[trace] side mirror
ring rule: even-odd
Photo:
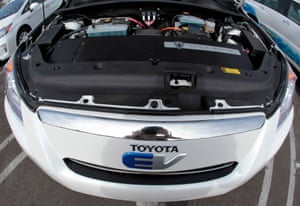
[[[41,4],[37,2],[34,2],[30,4],[29,8],[31,12],[35,9]]]

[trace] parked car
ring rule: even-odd
[[[65,8],[59,10],[43,31],[40,26],[31,33],[30,39],[22,43],[6,65],[6,87],[5,108],[7,119],[16,138],[30,158],[55,180],[72,190],[96,196],[135,201],[174,201],[208,197],[226,193],[242,185],[259,172],[276,153],[284,141],[292,124],[294,112],[293,97],[296,78],[287,60],[264,31],[244,13],[237,1],[215,1],[207,0],[191,1],[133,0],[121,1],[71,0]]]
[[[282,51],[286,54],[289,60],[296,69],[300,72],[300,40],[298,36],[300,33],[300,0],[246,0],[244,7],[245,11],[267,31],[268,31]]]
[[[0,61],[8,59],[13,52],[21,41],[26,38],[29,32],[38,25],[42,23],[43,19],[43,14],[42,3],[41,5],[42,0],[12,0],[12,1],[3,6],[0,10]],[[45,0],[44,3],[45,13],[45,17],[49,16],[52,13],[61,6],[63,0]]]

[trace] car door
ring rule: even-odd
[[[300,65],[299,55],[300,41],[299,37],[300,32],[299,19],[300,11],[299,4],[300,0],[294,0],[290,1],[284,0],[261,0],[261,2],[265,17],[265,18],[261,19],[261,23],[265,28],[271,35],[275,41],[284,53],[286,53],[290,60],[294,63],[299,67]]]
[[[53,12],[59,8],[62,3],[62,0],[44,0],[45,8],[45,12],[47,17],[48,16],[53,13]]]
[[[51,14],[61,5],[62,1],[63,0],[29,0],[26,7],[24,9],[23,14],[23,18],[24,22],[25,22],[33,28],[35,27],[42,22],[43,18],[43,4],[44,2],[44,7],[45,17],[49,16]],[[36,2],[40,4],[32,10],[28,7],[33,3]]]
[[[252,10],[248,8],[248,12],[253,10],[258,21],[271,35],[282,51],[286,53],[290,60],[297,63],[298,67],[300,67],[299,51],[300,45],[300,40],[298,36],[300,34],[299,17],[299,4],[300,0],[250,0],[246,1],[251,5]]]
[[[258,22],[262,24],[269,24],[266,22],[270,22],[270,17],[271,15],[274,16],[274,11],[266,6],[265,4],[265,0],[247,0],[245,4],[246,6],[247,4],[247,8],[244,9],[246,9],[248,13],[252,14],[256,19],[257,17]]]
[[[286,19],[285,15],[287,12],[291,0],[255,0],[257,1],[252,1],[254,6],[256,10],[256,14],[259,21],[263,26],[272,31],[276,31],[280,33],[281,33],[282,27],[286,23]]]
[[[290,5],[287,15],[286,24],[285,28],[283,31],[283,35],[287,37],[296,47],[300,48],[300,40],[299,36],[300,32],[300,0],[294,0]]]
[[[288,55],[293,62],[297,65],[298,69],[300,69],[300,40],[299,36],[300,32],[300,0],[293,0],[290,5],[286,16],[286,21],[284,26],[283,27],[282,34],[287,40],[287,47],[284,52]]]
[[[28,1],[27,1],[26,5],[23,10],[21,18],[20,17],[21,21],[19,24],[20,25],[29,25],[32,29],[36,27],[41,22],[43,18],[42,8],[41,1],[43,0],[30,0]],[[39,3],[39,5],[33,9],[32,10],[29,8],[31,3],[32,3],[35,2]]]

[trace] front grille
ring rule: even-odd
[[[106,168],[91,164],[67,158],[63,160],[67,166],[74,172],[83,176],[104,181],[119,183],[143,185],[167,185],[186,184],[202,182],[211,180],[223,177],[230,174],[237,166],[237,162],[230,162],[222,164],[209,167],[202,168],[194,170],[189,170],[177,172],[147,173],[141,173],[129,171],[117,170]]]

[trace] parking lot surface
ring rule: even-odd
[[[65,188],[51,179],[29,159],[19,146],[14,137],[10,129],[6,120],[3,108],[4,84],[4,73],[0,67],[0,206],[48,206],[52,205],[63,206],[78,206],[82,205],[97,206],[105,205],[114,206],[132,206],[137,204],[134,202],[130,202],[107,199],[90,196],[71,191]],[[216,197],[190,201],[166,203],[167,206],[198,206],[203,205],[208,206],[212,205],[257,206],[299,206],[300,204],[300,106],[300,97],[298,92],[295,99],[295,117],[293,127],[287,137],[285,142],[273,160],[268,163],[266,167],[248,182],[239,188],[229,193]]]

